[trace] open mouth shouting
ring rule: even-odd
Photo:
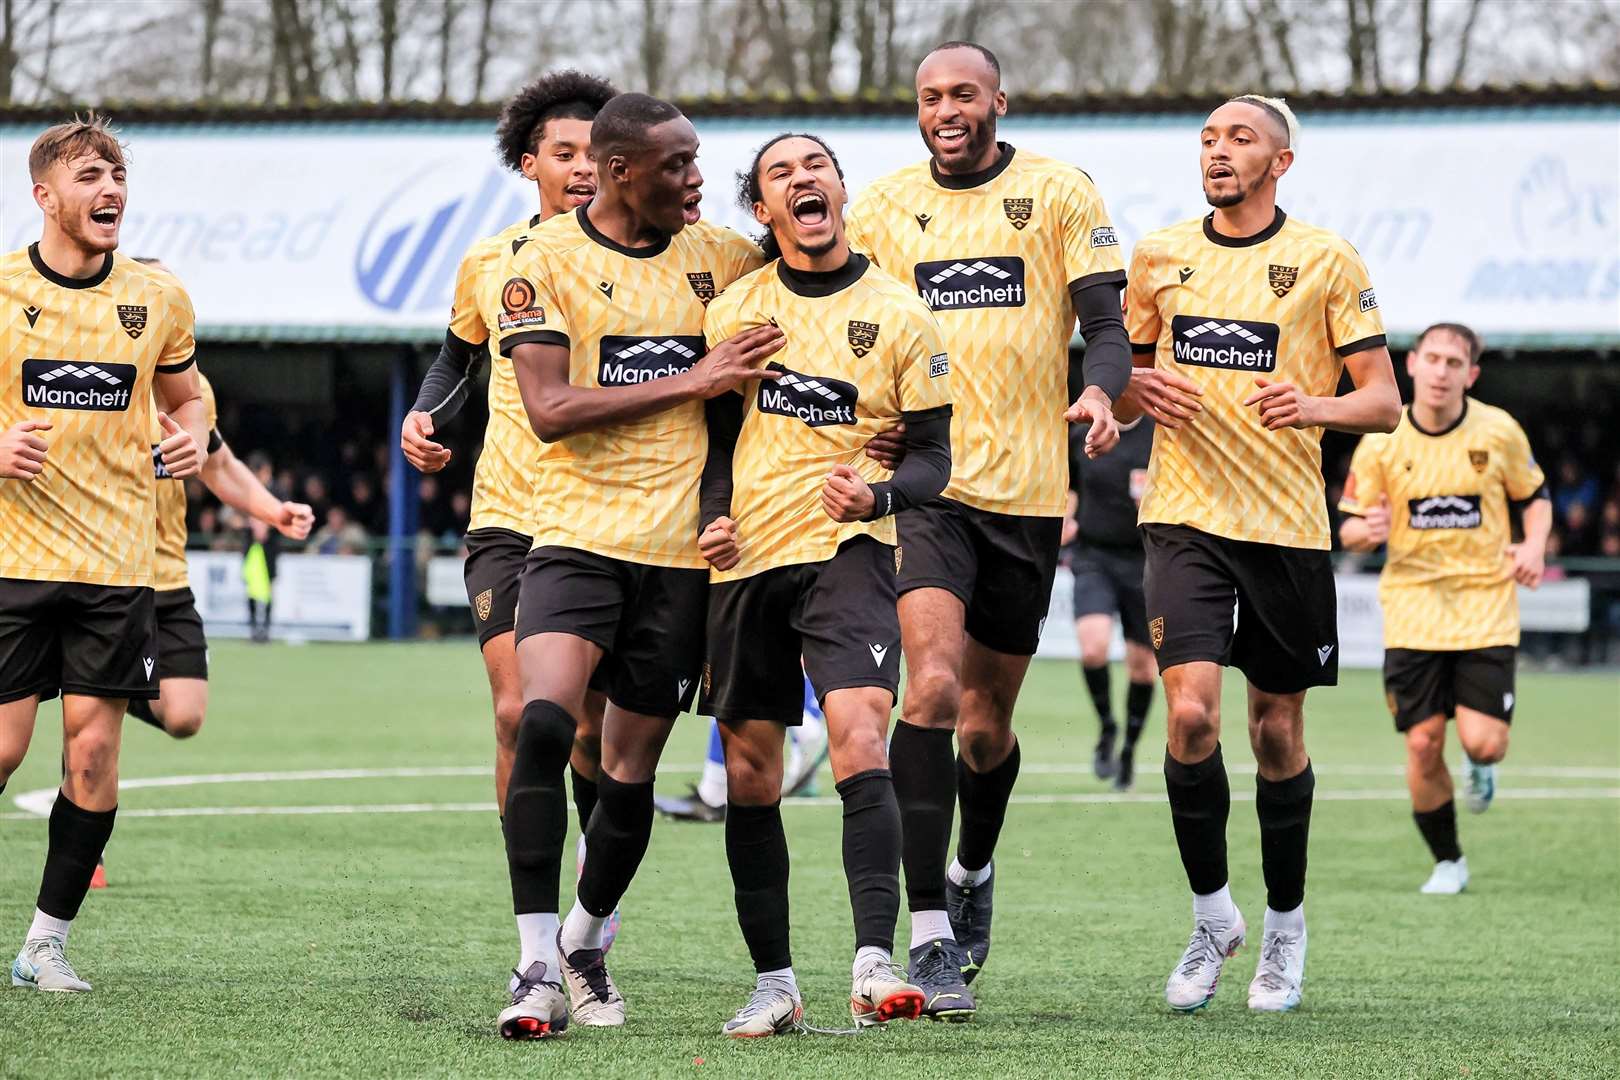
[[[577,182],[565,188],[565,194],[574,207],[582,206],[591,201],[596,193],[596,187],[593,183]]]
[[[700,192],[692,192],[683,201],[682,208],[683,220],[686,225],[694,224],[700,220],[701,214],[700,204],[702,196]]]
[[[808,191],[795,196],[791,201],[790,210],[796,223],[807,228],[815,228],[826,224],[829,219],[829,210],[826,197],[818,191]]]

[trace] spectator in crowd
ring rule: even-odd
[[[357,523],[352,521],[342,506],[333,504],[328,508],[323,526],[310,538],[309,546],[315,553],[348,555],[365,553],[368,537],[366,530]]]
[[[242,570],[242,574],[247,598],[251,640],[257,643],[269,642],[273,589],[280,538],[279,534],[257,518],[249,518],[246,537],[247,541]]]
[[[1572,455],[1565,455],[1560,461],[1554,495],[1555,508],[1559,517],[1568,520],[1571,510],[1578,506],[1585,508],[1588,519],[1598,504],[1599,490],[1597,478],[1583,469],[1578,459]]]
[[[371,534],[387,533],[387,508],[378,497],[370,476],[362,471],[352,475],[349,485],[349,496],[346,508],[352,520]]]
[[[304,477],[302,485],[303,501],[310,506],[317,519],[325,521],[328,509],[333,505],[325,478],[317,473],[311,472]]]

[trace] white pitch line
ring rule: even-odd
[[[458,802],[452,803],[350,804],[283,806],[184,807],[120,809],[119,818],[256,817],[261,816],[302,816],[439,813],[494,813],[497,808],[493,802]],[[1164,805],[1165,796],[1149,793],[1092,792],[1011,796],[1012,805],[1124,804]],[[1620,800],[1620,788],[1522,788],[1497,790],[1497,798],[1513,801],[1597,801]],[[1410,795],[1404,790],[1317,791],[1315,799],[1322,802],[1407,801]],[[783,799],[783,807],[825,808],[843,805],[837,797]],[[0,820],[23,821],[45,820],[39,815],[28,813],[0,813]],[[1254,793],[1236,790],[1231,795],[1232,802],[1254,802]]]

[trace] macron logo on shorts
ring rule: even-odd
[[[1330,644],[1316,648],[1320,666],[1325,666],[1335,647],[1334,645]]]
[[[154,669],[155,663],[153,658],[143,657],[143,661],[146,677],[150,679]]]
[[[868,647],[878,667],[881,668],[888,649],[885,645],[870,643]]]

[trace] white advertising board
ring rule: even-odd
[[[272,636],[284,640],[365,641],[371,636],[372,561],[364,556],[315,555],[283,555],[278,558],[273,593]],[[187,555],[190,584],[208,636],[225,638],[250,636],[247,598],[242,577],[243,555],[234,552],[190,551]]]
[[[1340,663],[1345,668],[1381,668],[1383,663],[1382,614],[1378,598],[1378,575],[1343,573],[1335,575]],[[1526,631],[1581,633],[1588,628],[1590,617],[1590,587],[1584,578],[1545,582],[1537,591],[1519,589],[1521,624]],[[1067,568],[1059,567],[1038,651],[1039,656],[1078,660],[1079,652],[1075,637],[1072,613],[1073,580]],[[1124,641],[1116,625],[1110,658],[1123,659]]]
[[[123,251],[163,258],[190,287],[202,334],[433,336],[444,327],[458,259],[471,242],[533,212],[534,188],[495,165],[489,124],[127,127],[131,151],[130,200],[122,235]],[[1306,115],[1297,163],[1282,185],[1280,202],[1293,216],[1347,235],[1369,264],[1388,328],[1398,336],[1441,319],[1468,322],[1490,337],[1620,342],[1620,109],[1591,109]],[[1008,141],[1083,166],[1102,190],[1124,245],[1163,225],[1206,213],[1197,166],[1199,117],[1016,119],[1002,123]],[[905,120],[699,121],[708,218],[754,231],[732,200],[733,177],[764,138],[788,127],[825,134],[846,168],[853,197],[868,180],[923,157],[915,125]],[[12,251],[38,237],[39,216],[30,194],[25,155],[34,132],[0,124],[0,240]]]

